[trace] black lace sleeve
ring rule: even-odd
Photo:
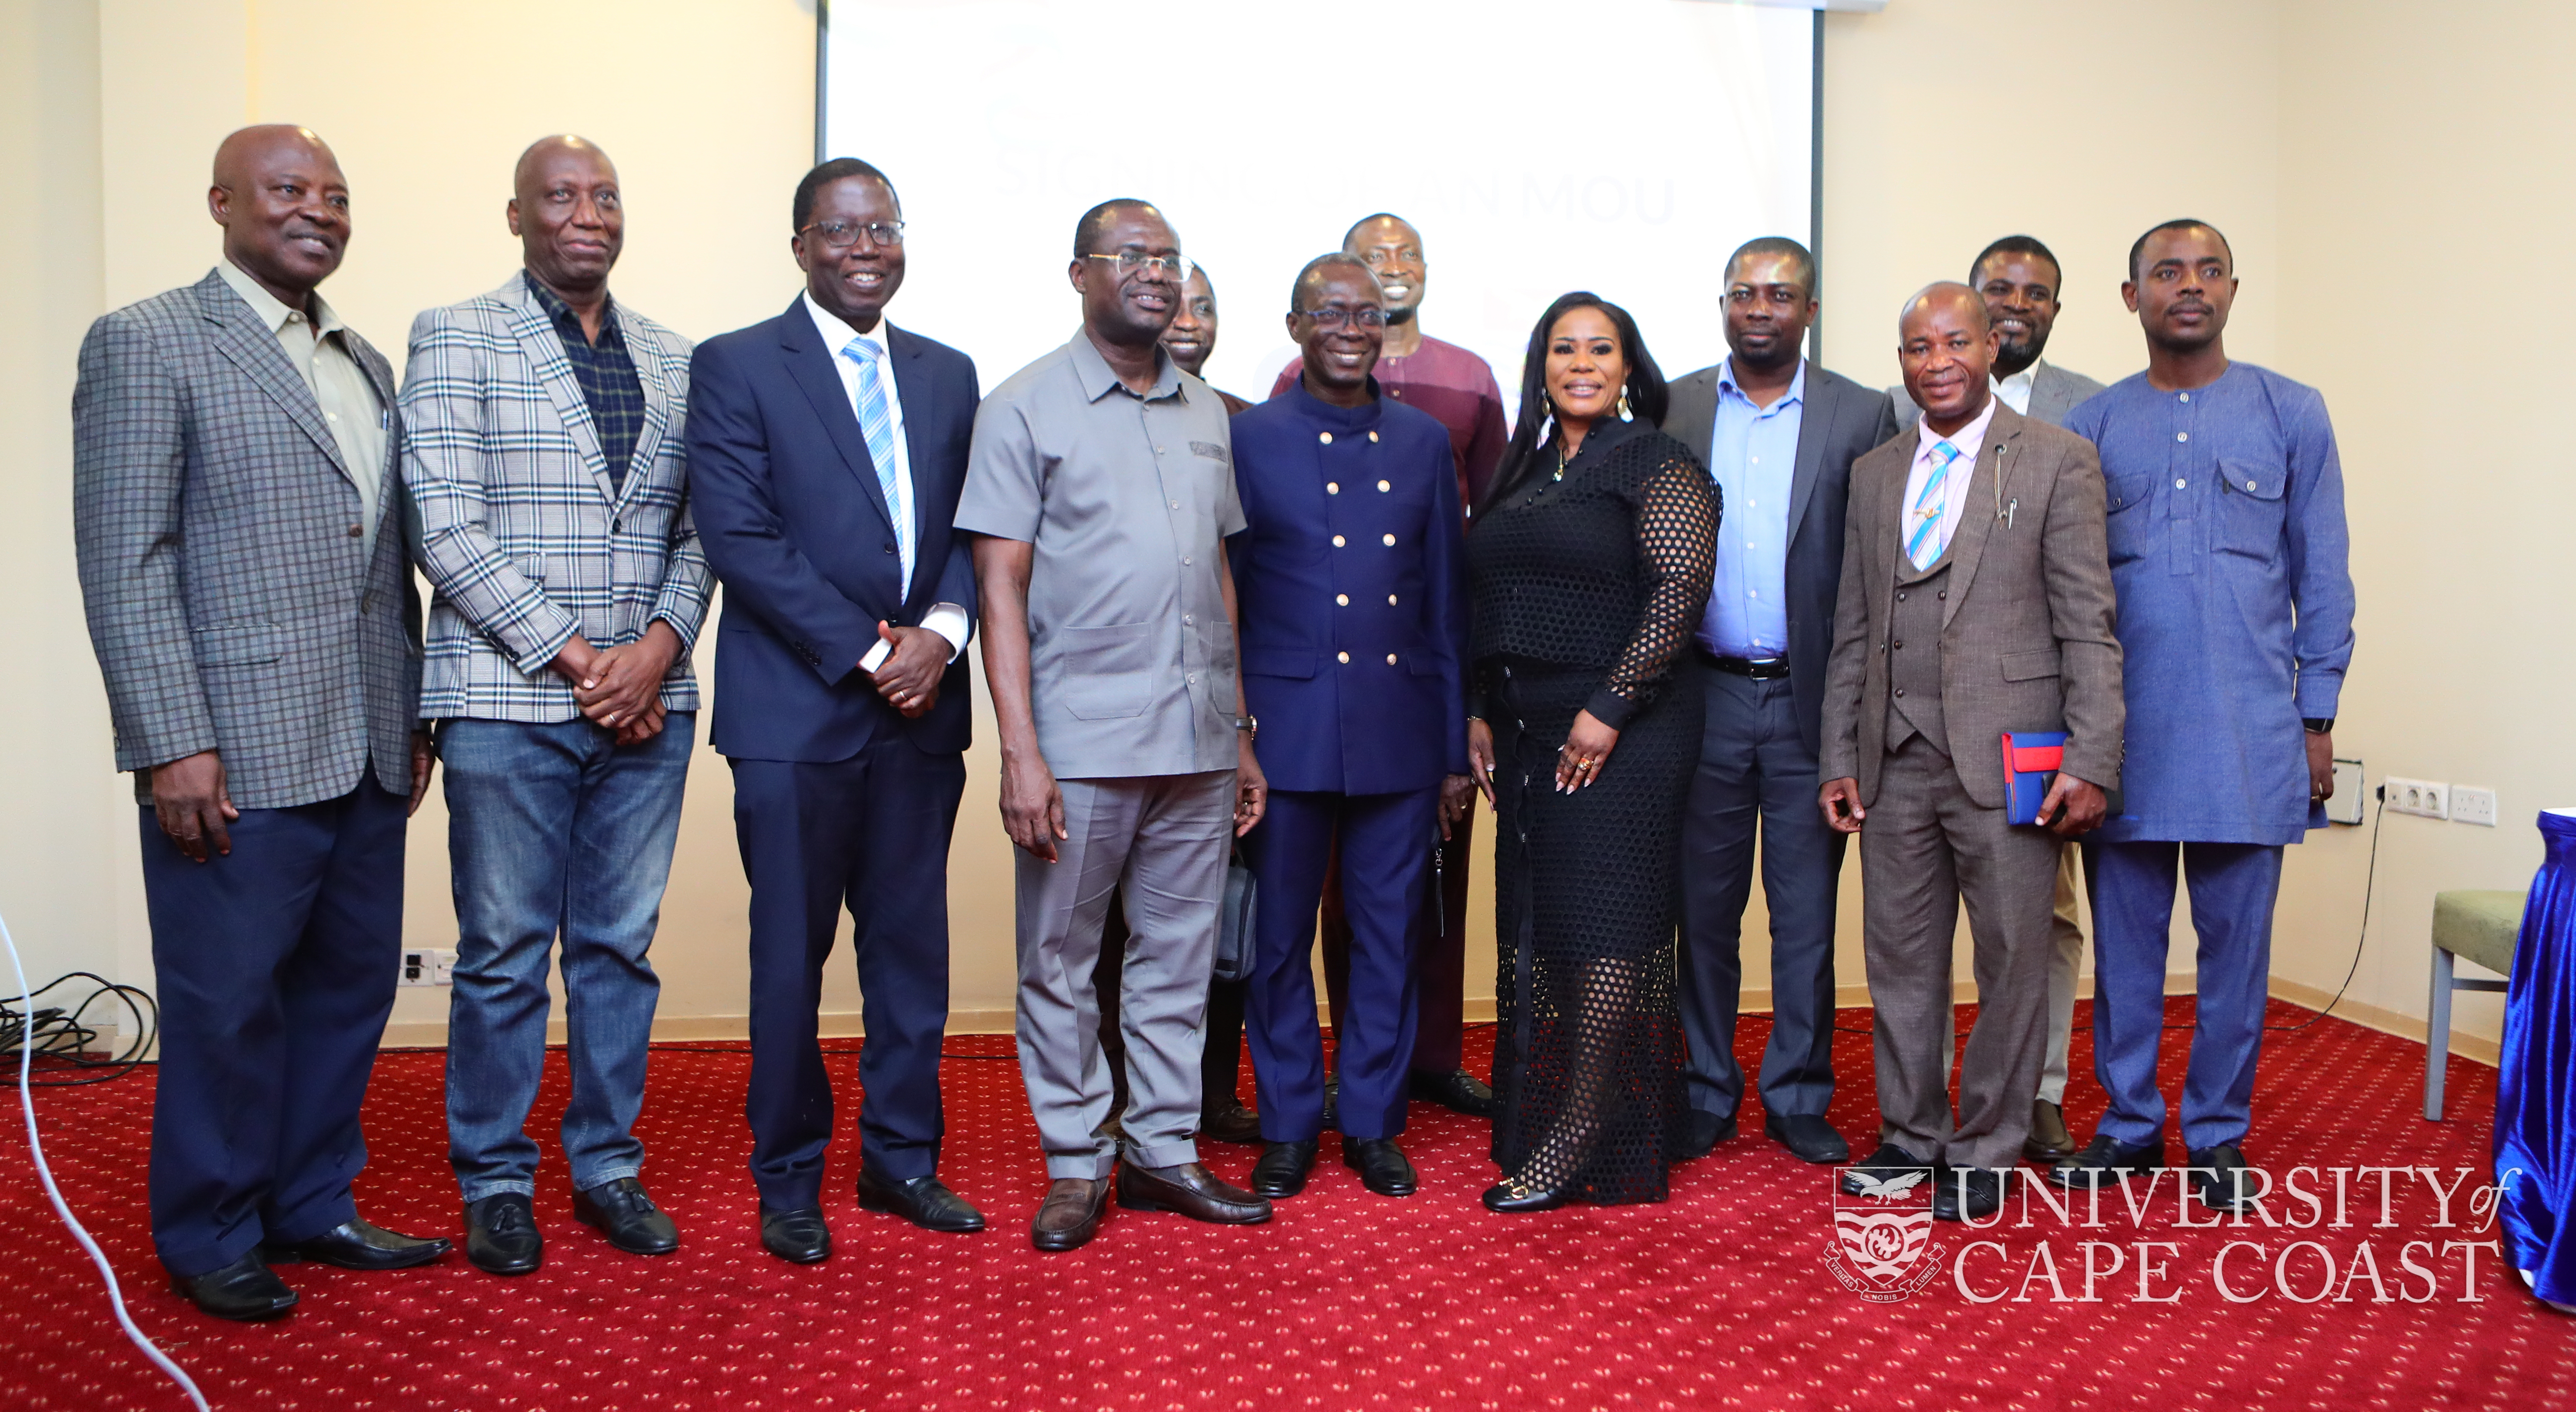
[[[1688,453],[1666,441],[1667,454],[1645,477],[1637,494],[1636,535],[1646,591],[1638,625],[1587,708],[1612,729],[1619,729],[1653,698],[1691,642],[1711,592],[1715,541],[1722,511],[1719,492],[1707,474]]]

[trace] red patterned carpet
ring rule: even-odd
[[[2260,1165],[2315,1165],[2319,1210],[2285,1200],[2280,1217],[2322,1229],[2177,1229],[2170,1176],[2138,1226],[2115,1202],[2094,1230],[2014,1206],[1995,1230],[1934,1229],[1940,1267],[1906,1299],[1867,1302],[1827,1268],[1836,1238],[1827,1177],[1754,1134],[1678,1171],[1669,1204],[1503,1219],[1476,1203],[1494,1177],[1477,1124],[1417,1104],[1408,1138],[1425,1190],[1405,1202],[1366,1195],[1328,1140],[1315,1184],[1266,1227],[1214,1230],[1168,1215],[1114,1214],[1092,1246],[1068,1257],[1035,1254],[1024,1224],[1045,1183],[1015,1065],[1003,1056],[950,1062],[947,1180],[994,1219],[981,1237],[934,1236],[855,1208],[855,1102],[844,1105],[829,1198],[838,1252],[824,1267],[786,1268],[758,1248],[741,1105],[745,1062],[722,1054],[657,1052],[643,1124],[651,1188],[684,1229],[683,1251],[655,1262],[619,1255],[570,1217],[566,1191],[539,1196],[550,1239],[545,1269],[515,1282],[483,1276],[455,1256],[428,1271],[376,1276],[288,1266],[305,1302],[288,1321],[250,1328],[205,1320],[166,1291],[143,1221],[149,1071],[113,1084],[39,1093],[46,1144],[64,1188],[114,1260],[142,1326],[197,1376],[216,1408],[1358,1408],[2547,1407],[2576,1406],[2576,1321],[2531,1302],[2496,1258],[2481,1205],[2493,1072],[2456,1062],[2449,1124],[2420,1119],[2420,1047],[2331,1019],[2270,1045],[2249,1156]],[[186,1402],[118,1336],[92,1270],[46,1209],[21,1145],[0,1152],[0,1389],[15,1408],[178,1408]],[[365,1214],[406,1232],[454,1231],[459,1217],[443,1157],[440,1055],[402,1051],[379,1063],[368,1115],[373,1160],[359,1192]],[[1875,1131],[1866,1038],[1843,1037],[1835,1122],[1857,1142]],[[2334,1167],[2416,1167],[2455,1182],[2449,1226],[2422,1175],[2395,1180],[2382,1227],[2378,1178],[2346,1175],[2344,1225],[2335,1227]],[[563,1098],[560,1057],[532,1128],[550,1134]],[[2068,1117],[2087,1134],[2101,1096],[2079,1078]],[[1253,1152],[1212,1146],[1213,1166],[1241,1180]],[[1000,1056],[1007,1038],[954,1039],[951,1052]],[[2138,1300],[2138,1243],[2161,1271]],[[1756,1020],[1740,1037],[1751,1061],[1768,1033]],[[2168,1073],[2188,1034],[2168,1031]],[[2276,1004],[2275,1024],[2308,1017]]]

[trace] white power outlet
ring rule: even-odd
[[[456,954],[453,950],[424,948],[403,950],[398,979],[399,986],[435,986],[451,984]]]
[[[2498,809],[2497,797],[2493,790],[2468,786],[2455,786],[2449,792],[2450,817],[2451,821],[2496,828]]]
[[[2441,783],[2390,776],[2383,781],[2386,792],[2385,807],[2389,811],[2436,819],[2449,818],[2448,785]]]

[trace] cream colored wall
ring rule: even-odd
[[[2422,1014],[2423,922],[2437,887],[2519,885],[2537,860],[2531,812],[2576,793],[2551,739],[2568,667],[2522,644],[2546,603],[2547,534],[2569,511],[2562,479],[2535,467],[2542,428],[2486,409],[2544,405],[2570,292],[2549,243],[2567,224],[2566,198],[2522,154],[2566,149],[2570,115],[2548,101],[2572,21],[2538,2],[2459,9],[2434,27],[2415,0],[1898,0],[1881,14],[1828,16],[1824,258],[1828,363],[1873,385],[1894,381],[1892,310],[1918,284],[1956,276],[1986,238],[2015,229],[2042,235],[2068,263],[2069,293],[2052,356],[2107,381],[2144,362],[2115,288],[2128,241],[2155,219],[2198,214],[2229,231],[2246,281],[2229,347],[2324,388],[2344,439],[2362,637],[2337,743],[2371,768],[2498,787],[2506,826],[2493,831],[2395,817],[2383,837],[2370,939],[2351,997],[2388,1018]],[[0,574],[11,659],[48,689],[0,693],[0,797],[43,804],[0,813],[0,900],[41,978],[76,965],[149,982],[130,806],[109,771],[106,717],[80,622],[67,538],[68,395],[77,336],[97,312],[201,275],[217,249],[201,205],[207,155],[224,131],[250,120],[306,121],[334,142],[356,190],[358,226],[349,263],[326,293],[396,357],[412,312],[490,287],[515,265],[499,212],[512,156],[534,134],[570,127],[599,140],[620,161],[632,212],[618,295],[697,337],[770,315],[795,290],[781,208],[811,144],[812,13],[793,1],[394,5],[6,0],[0,161],[21,193],[0,225],[12,267],[45,275],[0,286],[13,330],[1,354]],[[722,1032],[743,1009],[743,899],[721,761],[701,749],[659,942],[665,1032]],[[1004,1024],[1010,995],[1008,854],[993,821],[990,744],[974,752],[952,871],[955,1004],[965,1025]],[[2338,829],[2291,852],[2274,963],[2280,981],[2332,990],[2351,956],[2367,835]],[[453,940],[436,802],[416,821],[407,933],[419,945]],[[2379,387],[2426,342],[2477,371],[2390,395]],[[531,76],[529,56],[556,35],[583,35],[582,78]],[[404,991],[396,1039],[434,1035],[445,992]],[[1470,993],[1491,994],[1490,913],[1481,908],[1470,944]],[[1847,870],[1842,977],[1859,982],[1856,866]],[[1748,920],[1747,987],[1767,987],[1759,902]],[[2493,1034],[2494,1003],[2463,999],[2463,1025]],[[855,1009],[854,987],[836,964],[827,1010]]]

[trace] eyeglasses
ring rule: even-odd
[[[1180,255],[1162,256],[1149,255],[1134,251],[1122,251],[1114,253],[1088,253],[1085,258],[1114,262],[1121,277],[1132,277],[1142,272],[1150,272],[1158,277],[1167,277],[1174,282],[1186,282],[1194,266],[1190,260]]]
[[[902,221],[860,224],[838,221],[825,221],[808,225],[797,233],[801,235],[809,231],[820,232],[825,246],[835,250],[843,250],[853,247],[863,232],[876,247],[882,249],[898,247],[903,243],[905,226]]]
[[[1364,306],[1357,308],[1326,307],[1321,309],[1292,311],[1293,315],[1310,319],[1318,329],[1337,329],[1349,324],[1365,329],[1383,328],[1385,321],[1384,309],[1374,306]]]

